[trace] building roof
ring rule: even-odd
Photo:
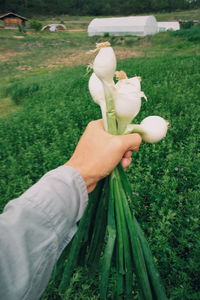
[[[2,20],[7,17],[17,17],[23,20],[27,21],[28,19],[17,14],[10,12],[8,13],[7,13],[3,15],[0,16],[0,20],[1,18]]]
[[[100,18],[96,18],[91,21],[88,27],[88,32],[89,36],[96,35],[103,35],[103,33],[107,33],[115,35],[127,34],[136,35],[141,35],[153,34],[157,32],[157,22],[154,16],[130,16],[128,17]]]
[[[62,27],[65,31],[66,29],[65,25],[61,24],[49,24],[47,25],[46,25],[41,29],[42,31],[46,29],[47,28],[53,27],[57,28],[58,27]]]
[[[135,24],[140,25],[138,26],[144,25],[149,18],[152,18],[152,16],[131,16],[127,17],[120,17],[102,18],[96,18],[91,21],[90,26],[105,26],[106,23],[106,26],[120,26],[118,25],[125,26],[132,26]]]

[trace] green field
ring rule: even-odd
[[[175,300],[200,300],[200,293],[198,288],[200,275],[199,244],[200,237],[198,224],[199,220],[199,150],[198,141],[199,137],[200,59],[200,45],[198,28],[182,32],[178,35],[168,32],[140,39],[131,37],[109,38],[119,58],[118,69],[126,71],[129,76],[142,76],[142,89],[148,98],[148,102],[143,102],[142,109],[136,121],[139,122],[148,115],[160,115],[170,121],[170,130],[165,140],[153,145],[143,143],[138,153],[134,155],[132,165],[127,171],[132,186],[134,200],[131,205],[147,236],[169,298]],[[0,47],[2,57],[0,79],[0,107],[1,111],[0,126],[0,184],[1,196],[0,205],[1,211],[8,200],[18,196],[41,177],[44,173],[64,163],[70,156],[82,132],[89,121],[100,117],[99,109],[90,99],[87,85],[89,76],[85,66],[91,59],[85,52],[93,48],[98,38],[88,39],[85,32],[41,33],[26,34],[23,38],[16,38],[19,32],[0,30]],[[98,300],[97,278],[91,278],[84,267],[75,273],[67,299],[84,300]],[[60,299],[52,282],[43,298],[47,300]],[[110,290],[110,299],[114,299]],[[137,299],[136,293],[132,299]]]

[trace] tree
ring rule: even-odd
[[[53,14],[85,15],[129,15],[134,14],[147,13],[159,11],[171,11],[179,9],[195,8],[200,7],[200,0],[123,0],[125,1],[117,0],[52,0],[1,0],[0,5],[0,10],[3,14],[7,11],[12,11],[18,13],[23,13],[29,15],[37,13],[44,14],[48,13]]]

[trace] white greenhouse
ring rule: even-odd
[[[162,31],[172,30],[177,31],[175,30],[180,30],[180,23],[176,21],[174,22],[157,22],[158,30],[158,32],[164,32]]]
[[[91,36],[102,36],[106,34],[118,36],[119,35],[129,35],[144,36],[154,34],[158,32],[157,27],[157,22],[154,16],[131,16],[127,17],[105,18],[96,18],[91,21],[88,27],[88,35]]]

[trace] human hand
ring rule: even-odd
[[[88,192],[89,194],[95,187],[97,182],[101,179],[109,175],[116,166],[121,161],[123,168],[125,168],[129,166],[131,162],[132,158],[131,159],[132,152],[137,152],[141,143],[142,139],[139,134],[119,135],[112,135],[106,132],[103,127],[103,120],[97,120],[89,123],[85,131],[80,139],[72,156],[65,164],[74,168],[78,170],[80,174],[83,178],[86,184]]]

